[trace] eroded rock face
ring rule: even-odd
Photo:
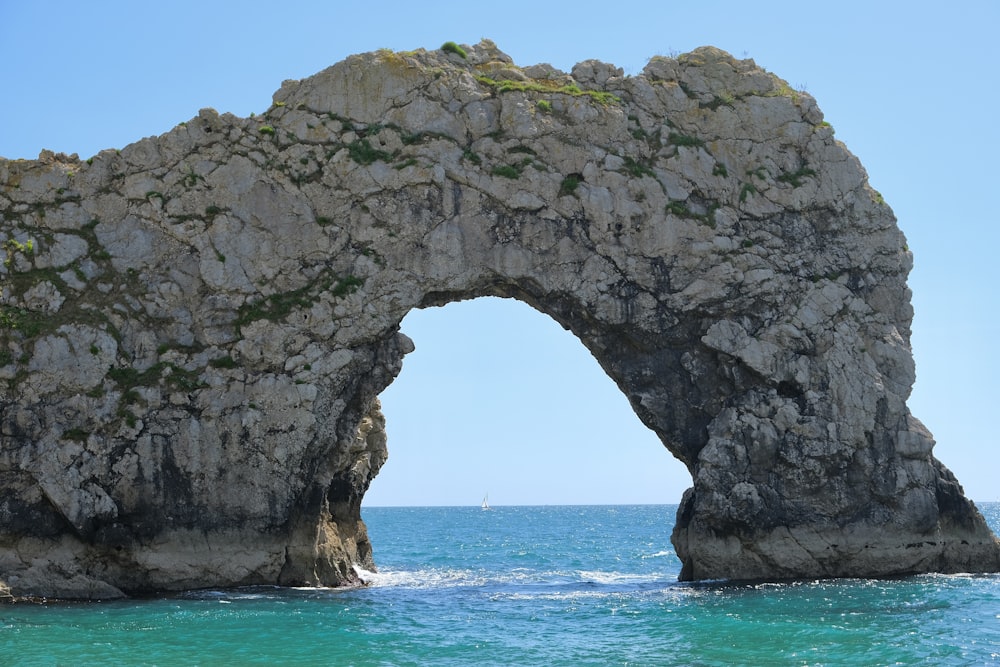
[[[868,183],[861,164],[836,140],[813,99],[753,65],[709,47],[672,59],[655,57],[638,77],[592,60],[566,74],[544,64],[521,69],[486,40],[467,54],[378,52],[352,57],[306,80],[285,82],[265,115],[244,119],[207,110],[168,133],[84,160],[45,152],[37,161],[0,161],[0,234],[6,261],[0,269],[0,579],[13,595],[104,597],[154,590],[264,583],[341,585],[358,582],[353,566],[374,567],[359,509],[361,498],[387,456],[384,422],[375,397],[393,380],[412,344],[397,328],[410,309],[486,295],[517,297],[575,332],[627,396],[639,417],[692,472],[673,536],[685,579],[865,576],[930,571],[1000,570],[999,545],[952,475],[932,456],[933,438],[905,407],[915,375],[910,351],[909,254],[891,211]]]

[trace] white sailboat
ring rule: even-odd
[[[485,511],[487,510],[491,510],[492,509],[489,504],[488,501],[488,493],[483,499],[481,506],[481,509]]]

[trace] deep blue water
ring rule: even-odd
[[[371,586],[350,591],[260,588],[231,591],[204,591],[155,600],[78,604],[0,606],[0,665],[227,665],[232,664],[351,665],[1000,665],[1000,576],[933,575],[894,580],[850,580],[751,585],[677,584],[679,565],[668,540],[677,506],[589,506],[585,507],[500,507],[486,513],[477,507],[364,509],[380,572],[367,574]],[[1000,504],[984,504],[981,508],[995,530],[1000,526]]]

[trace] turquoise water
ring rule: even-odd
[[[676,506],[593,506],[581,507],[418,508],[368,508],[364,509],[380,570],[365,589],[347,591],[258,588],[235,591],[204,591],[155,600],[0,607],[0,665],[275,665],[967,665],[1000,664],[1000,576],[932,575],[896,580],[845,580],[733,586],[676,583],[679,564],[668,541]],[[1000,503],[981,506],[994,528],[1000,527]]]

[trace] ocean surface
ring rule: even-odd
[[[0,606],[0,665],[692,665],[1000,665],[1000,576],[932,575],[892,580],[842,580],[750,585],[682,584],[676,581],[680,566],[669,541],[676,505],[510,507],[364,508],[380,572],[365,574],[370,586],[352,590],[262,588],[200,591],[151,600],[92,603]],[[995,531],[1000,525],[1000,502],[980,505]]]

